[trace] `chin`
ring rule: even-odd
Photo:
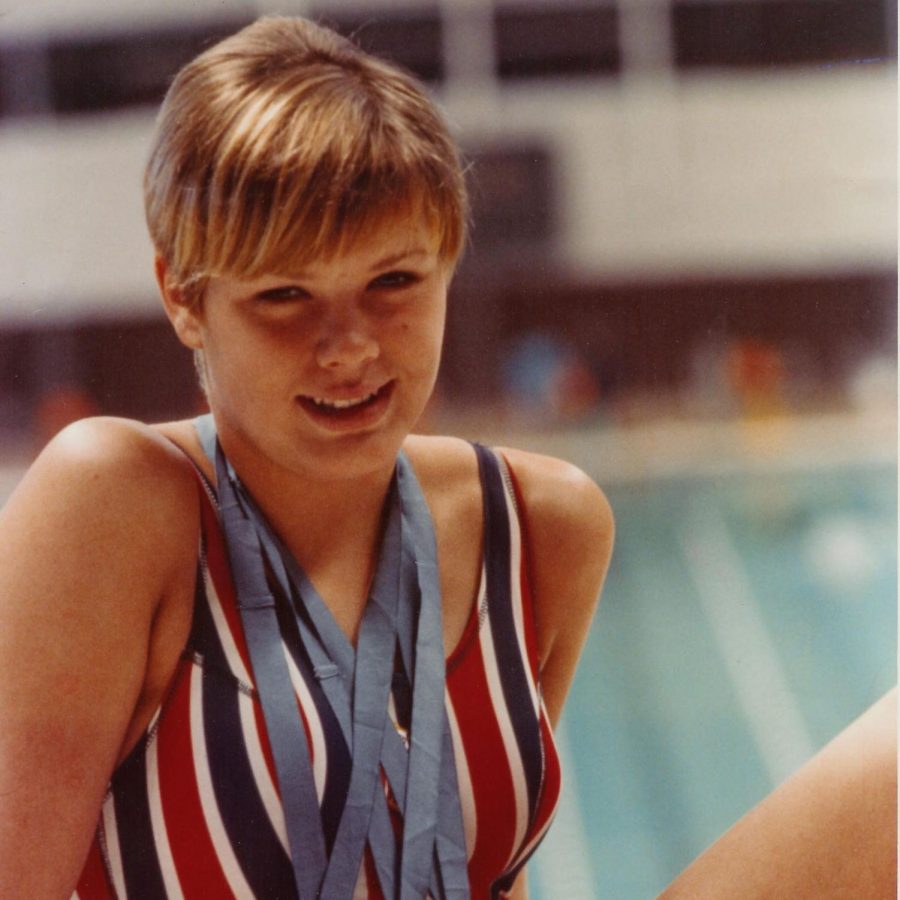
[[[406,435],[404,431],[395,433],[382,432],[345,435],[338,440],[326,442],[314,448],[309,447],[308,453],[304,453],[301,465],[311,478],[337,480],[375,474],[393,467],[397,455]]]

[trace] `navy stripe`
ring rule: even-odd
[[[116,773],[113,783],[116,824],[127,896],[151,900],[167,897],[152,830],[146,774],[146,752],[141,752],[130,757]]]
[[[205,564],[198,569],[196,581],[192,625],[188,643],[188,650],[198,654],[205,659],[214,658],[225,663],[225,672],[232,674],[237,679],[226,659],[213,623],[209,606],[209,600],[206,594],[205,576]],[[204,555],[206,543],[204,538],[203,551]]]
[[[511,891],[516,879],[542,841],[539,841],[531,851],[520,860],[510,869],[505,872],[491,884],[491,898],[499,898]],[[529,828],[529,832],[526,836],[526,842],[533,838]]]
[[[206,743],[208,766],[218,809],[230,843],[247,881],[257,898],[297,896],[290,861],[272,826],[256,785],[242,731],[239,708],[240,691],[235,690],[234,678],[223,678],[220,672],[230,670],[208,607],[198,610],[198,627],[202,634],[204,653],[202,717]]]
[[[488,606],[494,646],[505,701],[521,755],[527,788],[529,816],[527,836],[535,814],[543,775],[543,758],[539,721],[531,699],[530,673],[520,647],[516,631],[511,584],[510,524],[506,503],[506,492],[498,461],[492,452],[476,444],[484,498],[484,556],[486,561]]]
[[[241,732],[238,704],[239,694],[232,685],[212,672],[204,672],[203,693],[203,720],[206,739],[208,762],[216,803],[230,843],[255,897],[297,896],[290,861],[275,833],[258,792]]]

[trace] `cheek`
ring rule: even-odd
[[[415,331],[420,340],[429,345],[441,345],[444,333],[446,310],[446,302],[443,296],[430,297],[425,309],[411,322],[406,323],[411,331]]]
[[[416,369],[426,371],[436,367],[439,361],[443,339],[443,317],[435,315],[402,322],[396,332],[396,345],[398,352],[402,352]]]
[[[273,353],[271,347],[261,347],[252,337],[245,335],[238,339],[219,339],[208,343],[205,354],[208,377],[211,386],[217,386],[219,396],[228,395],[236,398],[258,394],[272,377],[277,368],[276,361],[279,357],[277,353]]]

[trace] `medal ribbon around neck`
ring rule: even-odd
[[[351,900],[368,840],[383,894],[391,900],[469,900],[466,850],[450,727],[445,705],[445,670],[439,577],[433,524],[418,482],[406,455],[400,452],[390,489],[380,556],[354,650],[298,563],[276,535],[236,475],[217,440],[211,414],[194,420],[205,451],[216,467],[220,520],[224,531],[241,618],[278,777],[298,900]],[[267,568],[292,605],[299,635],[353,757],[346,800],[330,855],[326,849],[310,757],[278,623],[276,600],[266,575]],[[397,648],[412,698],[408,748],[390,720],[388,708]],[[380,773],[383,769],[403,817],[402,843],[398,848]]]

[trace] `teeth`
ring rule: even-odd
[[[334,409],[347,409],[367,402],[373,398],[378,392],[374,391],[362,398],[353,400],[327,400],[323,398],[314,397],[310,399],[318,406]]]

